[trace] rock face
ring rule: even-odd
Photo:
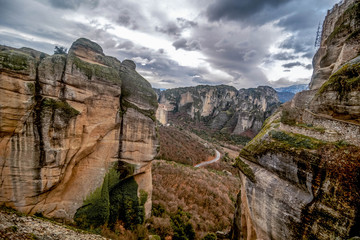
[[[359,29],[359,10],[357,6],[352,4],[357,0],[345,0],[340,4],[336,4],[333,9],[329,10],[323,24],[323,29],[321,37],[321,44],[319,49],[313,59],[314,70],[311,83],[310,84],[310,89],[318,89],[327,81],[329,77],[337,71],[341,65],[354,58],[360,53],[360,46],[358,41]]]
[[[309,90],[297,94],[291,102],[286,103],[273,115],[269,118],[259,134],[241,151],[236,164],[241,171],[241,193],[238,199],[238,205],[232,233],[234,239],[349,239],[360,235],[360,137],[360,98],[360,64],[359,51],[360,5],[359,1],[344,1],[342,5],[336,5],[326,18],[324,23],[321,46],[314,58],[314,73]]]
[[[159,93],[159,107],[157,111],[157,118],[162,124],[175,123],[180,119],[182,123],[187,121],[199,123],[207,126],[210,130],[223,132],[231,134],[243,135],[253,137],[260,129],[265,119],[271,115],[280,104],[275,90],[269,87],[259,87],[255,89],[240,89],[239,91],[232,87],[224,85],[216,86],[207,86],[202,85],[194,87],[179,88],[166,90]]]
[[[157,106],[156,96],[149,83],[135,71],[135,64],[128,59],[122,63],[113,57],[105,56],[99,45],[86,39],[78,39],[71,47],[68,54],[56,54],[51,56],[29,49],[16,49],[0,46],[0,202],[26,213],[32,214],[40,212],[45,216],[70,220],[82,205],[84,200],[96,190],[102,186],[108,172],[113,168],[122,177],[114,181],[120,186],[123,178],[135,180],[137,196],[142,192],[147,192],[147,198],[144,203],[146,215],[150,215],[152,186],[151,179],[151,161],[156,153],[155,113]],[[111,190],[109,185],[110,202],[111,200]]]

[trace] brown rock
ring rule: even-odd
[[[78,39],[71,47],[68,55],[56,55],[50,56],[29,54],[29,50],[17,50],[11,54],[8,47],[1,47],[0,57],[0,155],[1,175],[0,202],[27,213],[41,212],[46,216],[71,220],[77,209],[82,206],[84,199],[102,184],[106,173],[116,162],[129,161],[139,167],[135,175],[143,175],[135,178],[138,182],[138,190],[145,189],[150,195],[144,209],[148,216],[151,209],[151,171],[149,164],[156,153],[156,139],[154,117],[156,106],[148,101],[156,102],[156,97],[149,83],[135,72],[135,67],[123,69],[120,61],[104,55],[100,46],[86,39]],[[135,85],[143,87],[134,91],[128,90]],[[127,86],[129,77],[132,82]]]

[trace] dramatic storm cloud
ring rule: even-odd
[[[309,83],[312,70],[311,59],[315,52],[314,44],[317,27],[323,20],[328,10],[337,0],[298,1],[292,0],[196,0],[176,0],[170,1],[150,0],[140,0],[136,1],[122,0],[0,0],[0,44],[17,47],[27,46],[52,54],[55,44],[69,48],[72,42],[81,37],[85,37],[97,42],[102,46],[106,54],[114,56],[120,60],[131,59],[136,62],[138,71],[156,87],[165,88],[203,84],[229,84],[238,88],[255,87],[261,85],[284,86],[296,83]]]

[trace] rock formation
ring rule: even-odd
[[[211,86],[201,85],[194,87],[179,88],[166,90],[159,93],[159,107],[157,111],[157,118],[162,124],[173,123],[177,123],[182,124],[187,121],[199,123],[205,125],[209,129],[215,131],[252,137],[260,130],[265,119],[271,115],[280,104],[275,90],[269,87],[261,87],[249,89],[243,89],[237,90],[233,87],[224,85],[216,86]],[[181,123],[177,121],[181,118]]]
[[[104,55],[101,46],[86,39],[78,39],[71,47],[68,54],[55,54],[51,56],[28,48],[16,49],[0,45],[0,202],[26,213],[40,213],[48,217],[71,220],[84,202],[100,189],[107,202],[106,208],[115,201],[112,193],[121,194],[118,189],[126,189],[125,183],[132,181],[135,191],[135,198],[147,196],[142,201],[145,206],[145,214],[150,215],[152,186],[151,179],[151,162],[156,153],[155,113],[157,106],[156,96],[149,83],[136,72],[134,62],[127,60],[121,62],[114,58]],[[112,180],[108,175],[113,169],[117,178]]]
[[[310,90],[299,93],[289,102],[282,105],[280,109],[266,121],[261,131],[240,153],[236,163],[241,172],[241,192],[238,198],[238,205],[232,233],[233,239],[349,239],[360,235],[360,121],[360,34],[360,3],[356,0],[349,0],[335,6],[328,14],[324,22],[321,45],[314,59],[314,72],[310,85]]]

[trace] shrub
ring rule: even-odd
[[[54,50],[54,54],[66,54],[67,52],[67,48],[61,46],[59,47],[60,46],[55,46]]]
[[[215,233],[209,233],[203,237],[202,240],[217,240],[217,237]]]
[[[298,134],[287,133],[280,131],[276,131],[272,130],[270,133],[272,138],[278,141],[286,143],[290,147],[302,148],[311,149],[316,149],[325,144],[322,142],[321,141],[314,138],[308,137],[304,135]]]
[[[140,224],[142,224],[145,216],[144,205],[148,197],[148,193],[140,189],[140,199],[138,196],[138,186],[133,177],[131,177],[121,181],[119,172],[112,168],[105,177],[102,186],[97,189],[85,199],[83,206],[78,209],[75,215],[74,219],[78,226],[85,228],[97,228],[103,225],[109,224],[110,228],[114,228],[116,222],[121,221],[123,222],[126,228],[133,228]]]
[[[177,211],[173,214],[171,214],[170,219],[171,219],[171,223],[174,233],[173,239],[176,240],[191,240],[195,239],[195,232],[193,227],[191,223],[190,222],[191,215],[183,210],[180,206]]]
[[[251,168],[250,169],[249,165],[242,161],[240,157],[239,157],[237,158],[236,159],[236,164],[235,162],[236,167],[238,167],[241,172],[246,176],[253,182],[255,183],[256,182],[255,175]]]
[[[159,204],[153,204],[152,209],[152,215],[156,217],[163,217],[165,215],[166,211],[163,205]]]

